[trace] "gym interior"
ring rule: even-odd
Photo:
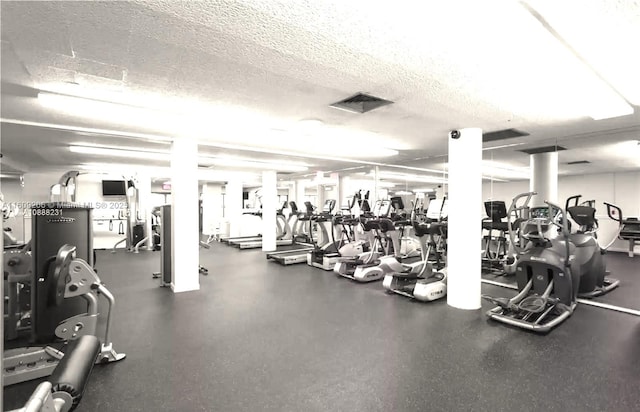
[[[3,221],[3,411],[639,411],[640,407],[640,63],[640,6],[637,2],[521,1],[378,2],[225,0],[200,2],[1,2],[1,186]]]

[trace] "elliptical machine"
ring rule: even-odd
[[[598,223],[595,217],[596,209],[593,207],[594,201],[589,201],[579,204],[580,194],[567,199],[565,207],[571,219],[579,225],[578,230],[570,236],[570,240],[576,247],[576,252],[575,259],[584,270],[584,275],[582,276],[578,293],[578,297],[583,298],[591,298],[604,295],[619,286],[620,281],[608,277],[609,273],[606,269],[605,261],[603,256],[611,243],[604,248],[600,247],[597,240],[597,235]]]
[[[509,229],[512,244],[518,254],[515,264],[515,272],[519,293],[511,299],[492,297],[486,294],[481,297],[497,306],[487,312],[489,318],[514,326],[540,333],[546,333],[572,315],[577,303],[577,298],[582,272],[574,257],[576,248],[571,241],[566,212],[551,202],[545,201],[548,207],[530,208],[530,217],[522,224],[521,235],[529,244],[523,248],[515,242],[515,234],[511,225]],[[550,227],[555,225],[561,229],[562,239],[547,237]],[[518,196],[513,202],[517,202]]]
[[[586,205],[577,205],[579,197],[574,196],[567,201],[566,210],[546,200],[547,207],[539,207],[530,209],[530,218],[521,225],[521,237],[529,243],[523,248],[514,241],[515,234],[510,226],[510,237],[518,255],[515,263],[516,277],[519,293],[511,299],[495,298],[483,294],[483,298],[498,305],[486,313],[490,318],[509,324],[537,332],[546,333],[573,314],[578,297],[590,298],[603,295],[618,286],[619,281],[606,278],[607,273],[602,255],[604,250],[600,248],[594,234],[597,227],[594,207]],[[576,233],[572,234],[569,228],[569,216],[581,227]],[[553,238],[549,228],[554,225],[559,227],[561,236]],[[571,199],[576,199],[576,205],[569,207]]]

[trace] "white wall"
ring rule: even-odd
[[[640,217],[640,171],[633,172],[610,173],[559,177],[558,185],[558,203],[563,207],[567,198],[573,195],[582,195],[581,200],[595,200],[600,228],[598,233],[601,244],[606,244],[614,236],[617,229],[617,224],[608,218],[603,202],[615,204],[621,208],[625,217]],[[483,200],[504,200],[509,208],[510,201],[518,194],[529,191],[529,181],[520,181],[503,183],[497,182],[484,182],[483,187]],[[617,240],[609,250],[626,252],[629,246],[626,241]],[[640,247],[636,246],[635,252],[640,254]],[[484,203],[481,206],[484,217]]]

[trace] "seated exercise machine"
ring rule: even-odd
[[[108,303],[107,318],[102,341],[94,361],[98,363],[105,363],[118,361],[124,359],[126,355],[116,352],[110,339],[110,332],[112,325],[112,310],[115,303],[115,299],[109,290],[102,283],[96,273],[86,261],[76,258],[76,246],[63,245],[55,256],[50,257],[45,264],[45,275],[38,275],[38,283],[44,283],[46,279],[49,286],[46,295],[46,303],[49,308],[62,305],[63,300],[81,296],[88,303],[86,312],[72,316],[62,321],[55,329],[55,336],[64,341],[71,341],[85,335],[92,335],[96,336],[98,328],[99,304],[99,296],[105,297]],[[9,385],[43,377],[50,375],[60,360],[65,356],[63,352],[51,346],[44,347],[23,347],[5,351],[3,357],[3,375],[4,385]]]
[[[6,308],[4,316],[4,336],[6,340],[12,340],[16,339],[21,331],[30,329],[31,325],[31,280],[33,276],[32,269],[31,242],[23,245],[15,245],[4,248],[3,255],[4,266],[3,271],[4,272],[5,298]]]
[[[96,358],[100,351],[100,342],[97,337],[90,335],[84,335],[70,342],[64,356],[57,364],[47,381],[40,383],[22,408],[10,412],[70,412],[77,408],[83,396],[85,387],[94,365]]]
[[[363,252],[356,256],[340,257],[334,266],[334,272],[339,275],[347,278],[361,282],[370,282],[379,280],[383,278],[385,273],[383,268],[380,265],[382,256],[388,256],[393,254],[398,249],[394,249],[394,242],[396,245],[398,236],[394,223],[391,220],[381,213],[381,217],[367,220],[364,224],[364,231],[373,234],[373,241],[369,251]],[[386,208],[384,200],[380,204],[380,209]]]
[[[420,240],[421,260],[410,264],[405,263],[396,256],[382,257],[380,265],[385,273],[383,285],[387,292],[394,293],[422,301],[433,301],[446,296],[447,286],[447,273],[443,256],[446,252],[447,223],[446,218],[446,198],[441,201],[432,201],[429,205],[426,221],[422,222],[417,221],[415,212],[411,218],[413,229]],[[435,261],[431,260],[432,252],[435,257]]]

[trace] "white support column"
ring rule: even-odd
[[[347,176],[340,176],[339,179],[339,197],[341,202],[347,202],[347,200],[351,201],[351,199],[353,195],[354,194],[350,192],[350,178]]]
[[[318,211],[322,210],[324,205],[325,199],[327,199],[324,185],[316,185],[316,205],[313,205],[317,207]]]
[[[175,293],[195,290],[199,290],[199,219],[198,208],[199,196],[198,173],[198,145],[196,140],[185,138],[175,139],[172,144],[171,153],[171,177],[172,187],[171,230],[172,240],[171,244],[172,264],[172,289]]]
[[[379,193],[379,167],[375,165],[374,172],[374,179],[373,192],[371,198],[373,201],[369,200],[372,207],[379,198],[378,191]]]
[[[216,232],[220,230],[220,226],[223,216],[222,189],[219,184],[214,184],[208,183],[203,186],[203,194],[202,198],[203,204],[203,234],[209,236],[217,234]]]
[[[304,204],[305,195],[306,191],[306,183],[303,181],[300,180],[296,181],[296,197],[295,197],[298,208],[302,211],[306,211]]]
[[[243,185],[241,179],[233,178],[227,182],[225,189],[224,208],[225,218],[229,223],[229,237],[237,237],[241,235],[241,229],[243,205]]]
[[[558,152],[549,152],[547,153],[541,153],[530,155],[530,165],[531,171],[530,190],[538,193],[532,200],[531,206],[545,206],[544,200],[548,200],[553,202],[557,202],[558,192]]]
[[[460,130],[460,136],[456,139],[449,137],[448,220],[447,263],[448,267],[447,302],[450,306],[462,309],[473,310],[481,308],[481,259],[479,254],[474,253],[475,248],[469,249],[469,239],[481,238],[481,231],[479,223],[483,217],[479,209],[469,206],[480,204],[482,200],[482,130],[478,128],[468,128]],[[470,230],[469,222],[476,222],[478,228],[472,223]]]
[[[276,211],[278,202],[277,187],[277,175],[275,171],[263,171],[262,176],[262,222],[263,226],[262,231],[262,250],[266,252],[275,251],[277,246],[276,237]]]
[[[297,191],[298,181],[291,181],[291,182],[288,186],[288,202],[291,202],[291,201],[295,202],[297,207],[300,208],[301,204],[298,203],[297,196]],[[289,203],[288,203],[288,208],[289,206],[290,208]]]
[[[144,220],[145,224],[144,233],[148,240],[145,242],[147,250],[151,250],[153,245],[152,224],[151,213],[152,209],[151,200],[151,186],[152,184],[150,175],[142,175],[138,174],[137,177],[138,186],[137,184],[139,204],[139,217]],[[145,249],[144,244],[138,249]]]

